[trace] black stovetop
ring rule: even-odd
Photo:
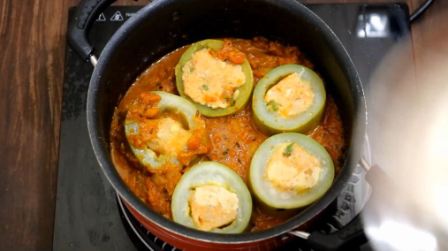
[[[65,77],[63,89],[63,100],[56,209],[54,232],[53,251],[82,250],[172,250],[172,247],[148,233],[120,207],[113,190],[101,172],[91,148],[86,125],[85,103],[89,80],[93,69],[91,65],[83,61],[67,46],[65,62]],[[364,85],[367,86],[368,80],[376,65],[392,46],[401,40],[409,40],[408,8],[401,4],[374,5],[356,4],[317,4],[309,6],[314,12],[327,22],[339,37],[349,52],[359,72]],[[369,193],[369,187],[363,179],[364,173],[359,167],[336,203],[337,209],[329,220],[316,228],[331,232],[341,227],[351,220],[361,209]],[[90,40],[99,53],[108,40],[119,26],[134,14],[141,7],[131,6],[116,6],[110,8],[100,15],[90,31]],[[297,241],[284,249],[307,250],[303,241]],[[73,18],[73,8],[70,12],[70,18]],[[358,249],[365,250],[366,246]]]

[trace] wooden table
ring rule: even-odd
[[[64,69],[64,58],[68,8],[76,4],[78,0],[41,0],[27,1],[1,0],[0,5],[0,164],[0,250],[51,250],[56,194],[61,104]],[[414,61],[417,71],[425,56],[425,48],[434,44],[433,38],[438,35],[440,29],[447,28],[441,22],[430,18],[448,10],[448,0],[437,0],[427,13],[426,17],[412,27],[412,34]],[[144,0],[120,0],[117,4],[145,4]],[[411,11],[424,0],[407,0]],[[360,2],[360,0],[350,1],[326,1],[318,0],[305,2]],[[370,0],[364,2],[386,2]]]

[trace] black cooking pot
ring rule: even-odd
[[[109,0],[82,1],[78,9],[75,20],[70,27],[70,45],[86,60],[96,64],[89,86],[87,102],[87,119],[90,138],[97,159],[106,177],[134,216],[149,230],[162,239],[182,249],[207,250],[245,249],[252,248],[269,249],[281,243],[281,237],[309,221],[332,203],[339,194],[351,175],[359,156],[360,134],[352,134],[356,130],[364,131],[364,123],[355,127],[355,116],[362,116],[358,121],[365,121],[365,102],[360,80],[352,62],[340,41],[328,26],[318,17],[301,3],[291,0],[159,0],[147,5],[125,23],[113,36],[104,48],[98,61],[94,56],[94,52],[87,40],[87,30],[98,14],[113,1]],[[188,228],[166,219],[149,208],[132,193],[119,176],[111,160],[109,145],[109,134],[111,121],[114,109],[136,77],[151,64],[172,50],[202,39],[226,37],[251,38],[255,36],[261,36],[288,44],[298,46],[315,65],[325,81],[327,89],[336,97],[343,119],[349,145],[344,165],[329,191],[319,200],[279,226],[261,232],[236,234],[222,234],[208,233]],[[329,244],[339,244],[352,237],[350,229],[334,242],[335,235],[321,243],[321,248]],[[323,236],[311,234],[310,241]]]

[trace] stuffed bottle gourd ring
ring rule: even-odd
[[[313,71],[305,66],[290,64],[280,66],[270,71],[259,81],[254,90],[252,104],[255,120],[258,126],[264,131],[269,133],[288,132],[297,132],[304,133],[314,128],[319,122],[323,113],[326,98],[326,94],[322,79]]]
[[[179,94],[193,102],[201,114],[210,117],[215,117],[228,115],[236,112],[243,108],[250,98],[253,86],[253,77],[251,67],[244,53],[240,52],[227,41],[208,39],[192,44],[183,54],[175,69],[176,81],[176,86]]]
[[[207,136],[203,129],[205,126],[203,121],[197,115],[197,110],[194,105],[184,98],[169,93],[157,91],[143,93],[130,105],[124,123],[125,134],[130,147],[133,153],[140,163],[150,171],[154,171],[166,165],[182,166],[186,165],[196,156],[207,151],[207,144],[203,143]]]
[[[290,209],[299,208],[310,204],[320,198],[331,186],[334,176],[334,168],[332,160],[325,148],[311,138],[305,135],[297,133],[283,133],[272,136],[263,142],[256,151],[251,162],[249,177],[250,184],[255,196],[264,204],[270,208],[281,209]]]
[[[244,182],[239,175],[229,168],[217,162],[205,161],[195,165],[184,174],[176,186],[172,198],[171,210],[174,221],[185,226],[199,230],[220,233],[241,233],[247,228],[252,212],[252,201],[250,193]]]

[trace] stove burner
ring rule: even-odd
[[[117,204],[121,219],[126,229],[129,236],[139,251],[176,251],[181,249],[172,246],[166,242],[160,239],[154,235],[141,224],[138,222],[124,205],[117,194]]]

